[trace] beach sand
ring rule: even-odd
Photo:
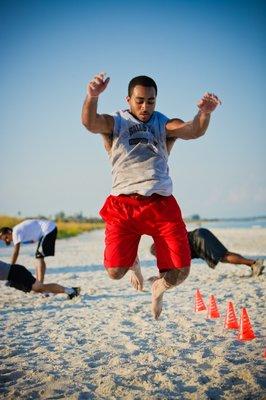
[[[141,267],[145,278],[145,291],[141,293],[135,291],[130,285],[128,275],[120,281],[111,281],[102,267],[104,232],[99,230],[69,239],[57,241],[56,256],[47,260],[46,282],[57,282],[67,286],[82,286],[81,297],[70,301],[63,295],[44,298],[38,294],[25,294],[1,284],[0,325],[1,338],[0,345],[0,397],[7,399],[104,399],[109,400],[214,399],[261,400],[266,397],[265,368],[266,360],[263,356],[266,346],[263,328],[265,324],[264,311],[265,274],[257,278],[249,278],[249,267],[220,264],[213,271],[202,261],[193,261],[190,276],[185,282],[165,295],[163,313],[158,321],[153,320],[150,310],[151,294],[147,278],[157,272],[154,258],[149,254],[150,238],[143,237],[140,248]],[[230,250],[254,257],[266,257],[266,228],[248,229],[212,229]],[[228,300],[233,300],[238,318],[242,307],[246,307],[257,339],[246,342],[237,341],[237,332],[222,329]],[[194,294],[198,287],[207,303],[211,294],[215,294],[222,317],[216,320],[206,320],[206,312],[194,313]],[[19,262],[33,270],[34,245],[23,246]],[[1,260],[9,262],[10,249],[1,249]]]

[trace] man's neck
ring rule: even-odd
[[[130,109],[128,110],[127,110],[129,114],[130,114],[138,121],[144,124],[148,123],[151,119],[154,113],[154,111],[152,114],[149,119],[150,120],[145,121],[145,122],[140,120],[140,118],[139,120],[135,114],[134,116],[134,112],[133,114]]]

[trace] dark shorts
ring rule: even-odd
[[[32,290],[32,286],[36,281],[36,280],[30,271],[29,271],[23,266],[16,264],[12,265],[11,265],[8,277],[8,285],[24,292],[29,292]]]
[[[57,228],[53,230],[45,236],[40,239],[38,243],[37,249],[35,255],[36,258],[43,258],[49,256],[54,256],[55,252],[55,243],[57,236]]]
[[[206,261],[209,267],[214,269],[216,266],[223,258],[228,251],[224,245],[207,229],[203,228],[200,228],[195,230],[188,233],[188,237],[190,246],[191,254],[191,258],[200,258]]]

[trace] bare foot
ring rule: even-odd
[[[132,271],[130,280],[132,285],[136,290],[141,291],[143,290],[143,287],[144,279],[140,268],[139,261],[138,257],[137,257],[133,265],[130,269]]]
[[[162,311],[163,297],[164,292],[166,289],[163,284],[163,283],[162,279],[158,278],[156,279],[154,279],[152,286],[152,306],[151,304],[152,314],[157,321]]]

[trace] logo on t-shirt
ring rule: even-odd
[[[135,145],[139,143],[143,143],[146,144],[150,143],[156,146],[157,145],[157,141],[155,139],[155,132],[152,126],[149,126],[145,124],[135,124],[129,128],[129,134],[130,138],[129,141],[129,145]]]

